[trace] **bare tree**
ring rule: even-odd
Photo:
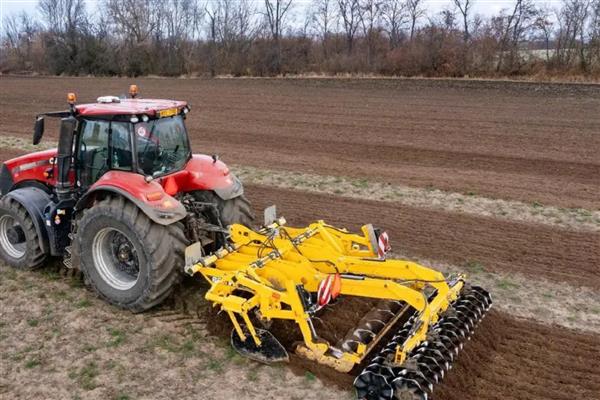
[[[249,1],[245,0],[215,0],[208,3],[206,9],[206,14],[208,18],[209,37],[211,49],[211,75],[214,75],[217,61],[217,47],[220,51],[220,55],[222,64],[227,66],[229,72],[234,74],[244,68],[240,65],[242,60],[245,60],[248,48],[252,39],[256,35],[257,27],[254,16],[256,12]]]
[[[47,27],[52,32],[72,32],[83,27],[87,24],[87,17],[84,0],[39,0],[38,8]]]
[[[591,19],[590,24],[589,55],[591,62],[595,62],[596,71],[600,71],[600,0],[595,0],[592,5]]]
[[[337,0],[339,12],[342,22],[346,40],[347,49],[347,53],[351,55],[354,45],[355,36],[360,24],[361,14],[361,9],[359,0]]]
[[[327,41],[331,32],[335,25],[337,16],[335,8],[333,4],[333,0],[313,0],[311,7],[311,17],[312,25],[318,37],[325,42]]]
[[[204,17],[204,10],[198,0],[166,0],[163,4],[164,8],[161,13],[161,17],[158,22],[161,24],[160,33],[165,36],[167,54],[166,61],[166,67],[167,73],[173,74],[190,72],[187,68],[191,63],[193,49],[192,45],[193,39],[198,33],[201,22]]]
[[[558,14],[559,30],[556,43],[556,54],[558,63],[565,68],[572,65],[577,57],[579,59],[581,68],[585,71],[587,68],[587,58],[585,52],[586,27],[592,7],[592,0],[565,0],[562,8]]]
[[[453,0],[454,5],[458,8],[463,20],[463,39],[465,43],[470,39],[469,24],[469,16],[474,0]]]
[[[416,25],[418,21],[421,17],[425,16],[425,10],[423,7],[423,0],[406,0],[406,7],[409,15],[410,21],[410,40],[412,41],[414,36]]]
[[[312,31],[320,41],[323,56],[326,60],[329,56],[330,38],[332,32],[336,27],[338,20],[338,16],[334,0],[313,0],[308,11],[310,20],[310,26]]]
[[[139,44],[147,41],[160,28],[159,24],[163,8],[161,0],[105,0],[105,10],[116,28],[116,32],[121,35],[128,42],[135,44]]]
[[[0,52],[3,56],[12,57],[13,64],[19,69],[33,69],[33,57],[32,57],[34,42],[40,30],[39,26],[31,16],[24,11],[19,14],[14,14],[6,17],[3,23],[4,37],[2,41],[2,46],[6,52]]]
[[[550,62],[550,43],[551,37],[553,33],[553,28],[554,24],[551,19],[550,12],[548,8],[544,7],[539,9],[538,15],[535,20],[534,25],[535,29],[541,33],[544,41],[545,49],[545,54],[546,62]]]
[[[403,26],[408,19],[406,3],[400,0],[384,0],[382,4],[381,13],[384,25],[385,28],[389,36],[391,48],[396,48],[399,44]]]
[[[65,73],[75,74],[80,72],[80,60],[81,56],[84,51],[85,43],[84,39],[89,35],[89,22],[85,7],[84,0],[40,0],[38,4],[38,8],[48,32],[44,37],[44,44],[47,49],[47,61],[51,68],[56,73]]]
[[[440,13],[440,23],[446,32],[450,32],[454,30],[456,26],[456,15],[455,10],[453,10],[449,8],[444,8]]]
[[[288,12],[292,4],[292,0],[264,0],[266,21],[269,27],[270,33],[275,45],[275,54],[273,66],[273,71],[277,73],[281,72],[282,53],[281,44],[281,38],[284,27],[284,22]]]
[[[519,53],[519,45],[527,32],[534,24],[537,13],[537,9],[535,6],[535,0],[516,0],[512,12],[507,16],[502,16],[501,19],[503,22],[503,31],[500,43],[500,52],[496,69],[497,72],[500,71],[507,56],[509,57],[509,67],[513,69],[520,69],[521,65],[521,57]]]
[[[207,18],[208,24],[208,65],[210,76],[214,77],[216,75],[217,63],[217,56],[216,51],[217,47],[216,43],[217,37],[217,12],[218,8],[212,7],[205,7],[205,13]],[[216,4],[211,2],[210,2],[207,4]]]
[[[600,0],[561,0],[554,9],[538,7],[539,0],[511,0],[510,8],[490,16],[474,15],[473,0],[450,0],[444,9],[425,14],[425,0],[313,0],[306,12],[292,17],[294,0],[135,0],[101,0],[93,15],[87,13],[84,0],[39,0],[40,22],[25,14],[5,18],[0,34],[0,71],[35,71],[58,74],[101,74],[112,75],[218,73],[238,75],[261,75],[287,72],[371,72],[399,74],[474,75],[526,73],[537,71],[545,65],[549,72],[586,74],[595,77],[600,71]],[[525,52],[535,48],[545,48],[545,57],[533,57]],[[389,39],[389,45],[383,45],[384,35]],[[402,42],[410,35],[413,41]]]
[[[372,65],[374,40],[378,30],[381,16],[382,0],[362,0],[360,16],[360,22],[363,30],[363,34],[367,42],[367,54],[366,56],[368,65]]]

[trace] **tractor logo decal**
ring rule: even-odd
[[[148,133],[146,127],[144,126],[139,126],[136,131],[136,132],[139,136],[146,137],[147,137]]]

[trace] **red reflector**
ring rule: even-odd
[[[391,247],[389,243],[389,238],[387,233],[386,232],[382,232],[379,236],[378,241],[378,255],[380,259],[385,259],[385,257],[386,253],[390,251]]]
[[[331,295],[332,299],[333,299],[337,298],[341,291],[341,277],[339,273],[334,274],[334,279],[331,291]]]
[[[333,275],[329,275],[324,279],[320,283],[318,288],[317,297],[317,302],[319,307],[322,307],[326,305],[332,300],[336,298],[341,292],[341,276],[337,273]]]

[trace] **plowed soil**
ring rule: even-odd
[[[0,149],[0,163],[15,157],[25,154],[25,152],[23,151],[18,150],[14,149]]]
[[[427,80],[232,80],[136,79],[144,97],[168,97],[188,100],[194,108],[188,123],[196,150],[207,153],[219,153],[227,162],[335,175],[347,175],[422,187],[432,186],[440,189],[563,206],[599,209],[600,175],[600,85],[555,85]],[[1,133],[29,135],[35,113],[63,108],[66,91],[77,91],[81,102],[92,101],[99,95],[126,93],[130,79],[74,78],[29,78],[1,77],[0,82],[3,112],[0,116]],[[49,136],[57,137],[50,127]]]
[[[503,313],[491,311],[478,328],[474,337],[466,346],[444,381],[434,393],[434,400],[492,400],[553,399],[560,400],[583,399],[596,400],[600,399],[600,370],[594,366],[600,358],[600,339],[596,336],[581,334],[567,329],[536,324],[526,320],[516,319]]]
[[[389,231],[395,250],[427,259],[445,261],[460,265],[471,262],[479,262],[487,271],[518,272],[535,278],[540,276],[558,282],[567,282],[577,286],[600,288],[600,234],[585,232],[573,232],[545,226],[506,221],[485,217],[451,213],[367,200],[361,200],[261,186],[246,185],[246,191],[258,211],[272,204],[277,204],[279,214],[285,216],[291,224],[302,226],[321,218],[332,224],[357,230],[365,223],[372,223]],[[0,149],[0,161],[23,154],[19,151]]]
[[[596,336],[561,327],[544,325],[518,318],[492,309],[481,322],[471,340],[467,342],[444,380],[435,387],[433,400],[540,400],[545,399],[566,400],[577,399],[600,400],[600,370],[592,366],[600,357],[600,339]],[[291,354],[291,369],[302,376],[307,370],[341,389],[347,389],[352,386],[356,371],[344,374]],[[364,301],[357,299],[342,299],[338,315],[329,321],[335,325],[330,328],[343,331],[348,325],[342,318],[355,320],[368,309]],[[270,328],[289,350],[293,352],[293,343],[301,338],[292,323],[286,323]],[[211,320],[209,331],[218,336],[226,337],[231,330],[226,316],[213,313],[202,314],[204,318]]]
[[[571,232],[544,226],[497,220],[492,218],[461,215],[373,201],[342,198],[329,195],[309,193],[261,186],[249,186],[247,192],[257,211],[272,204],[277,204],[279,214],[285,216],[290,224],[304,225],[320,218],[336,226],[358,229],[363,223],[372,223],[389,231],[393,250],[429,259],[447,261],[460,265],[470,262],[479,262],[489,271],[518,272],[536,278],[542,276],[550,280],[595,288],[600,288],[600,234]]]
[[[226,80],[135,79],[144,97],[168,97],[189,100],[194,110],[188,120],[195,152],[218,153],[228,163],[353,177],[560,206],[600,209],[600,86],[420,80]],[[0,373],[0,394],[15,392],[15,398],[67,398],[82,393],[84,398],[117,398],[123,387],[140,398],[205,396],[213,398],[341,398],[346,396],[354,378],[292,356],[291,368],[301,376],[310,371],[324,380],[325,386],[310,387],[310,379],[267,376],[261,368],[258,385],[255,364],[229,365],[230,358],[216,343],[208,352],[195,352],[196,338],[187,346],[165,340],[147,343],[139,349],[133,346],[170,329],[179,316],[161,326],[145,315],[132,316],[95,300],[89,311],[88,292],[74,290],[63,283],[6,274],[2,305],[3,350],[11,367]],[[480,263],[486,271],[510,272],[600,290],[600,234],[573,232],[552,227],[409,207],[395,204],[249,185],[245,188],[257,211],[273,203],[291,224],[303,225],[318,218],[352,230],[369,221],[388,230],[396,252],[457,264]],[[535,400],[600,399],[600,337],[555,326],[543,325],[492,310],[467,344],[442,384],[434,391],[434,400]],[[81,102],[92,101],[99,95],[123,94],[132,80],[92,78],[22,78],[1,76],[0,81],[0,135],[29,137],[35,113],[63,109],[65,92],[77,91]],[[338,339],[364,312],[368,303],[352,304],[351,308],[320,325],[330,340]],[[100,375],[91,387],[83,379],[86,363],[105,359],[123,364],[115,369],[102,361]],[[208,313],[203,320],[213,336],[228,337],[231,327]],[[274,326],[288,348],[298,338],[297,331]],[[96,350],[81,350],[72,343],[98,345],[99,338],[110,343]],[[47,137],[57,140],[56,122],[47,121]],[[124,339],[114,345],[114,331],[106,331],[107,323],[119,329]],[[16,150],[0,149],[0,161],[23,153]],[[34,309],[39,320],[24,322],[24,311]],[[48,341],[37,333],[36,327],[53,330]],[[138,373],[138,365],[154,367],[153,373]],[[38,358],[22,358],[33,350]],[[66,375],[71,363],[78,367]],[[32,395],[37,389],[51,393]],[[222,385],[223,369],[228,380]]]

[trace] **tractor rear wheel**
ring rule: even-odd
[[[142,312],[162,302],[171,292],[174,286],[179,280],[183,269],[185,248],[187,244],[182,225],[178,223],[166,226],[158,224],[149,219],[137,206],[121,197],[107,197],[84,211],[77,221],[73,250],[75,255],[79,260],[86,284],[90,286],[104,299],[110,303],[135,312]]]
[[[212,191],[196,191],[192,193],[196,199],[203,202],[215,204],[219,212],[220,222],[224,228],[235,223],[241,224],[250,227],[254,224],[255,217],[252,211],[251,202],[243,195],[227,200],[222,199]],[[216,225],[218,221],[211,220],[210,222]]]
[[[41,266],[46,259],[46,255],[40,246],[39,237],[31,217],[24,207],[19,203],[13,199],[4,196],[0,202],[0,258],[12,267],[20,269],[32,269]]]

